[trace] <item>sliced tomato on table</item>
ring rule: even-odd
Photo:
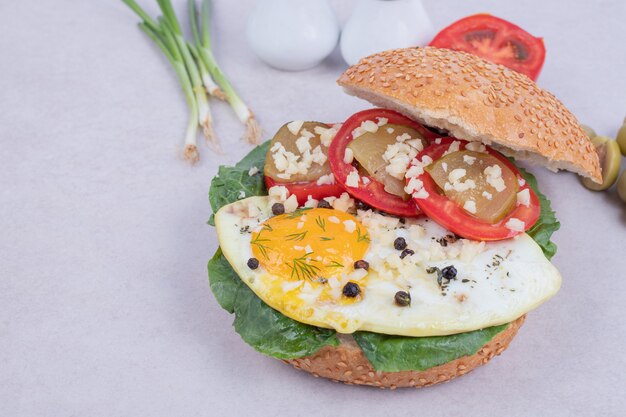
[[[350,194],[354,197],[373,207],[393,215],[408,217],[419,216],[421,212],[410,198],[406,200],[398,196],[385,191],[385,185],[377,181],[366,173],[360,172],[355,163],[347,163],[344,159],[346,149],[353,139],[353,132],[368,120],[378,123],[385,118],[388,124],[406,126],[417,131],[427,141],[433,140],[439,136],[418,123],[395,111],[384,109],[371,109],[356,113],[346,120],[336,135],[328,150],[328,155],[331,169],[337,182]],[[357,186],[348,186],[348,176],[354,172],[358,174],[360,179]]]
[[[486,222],[469,213],[461,205],[447,197],[425,168],[421,174],[415,176],[423,185],[423,189],[413,194],[416,205],[430,218],[442,226],[460,236],[469,239],[483,241],[505,240],[523,232],[522,230],[512,230],[509,221],[515,222],[519,221],[523,222],[523,229],[528,230],[535,224],[539,217],[541,209],[539,199],[514,165],[505,156],[487,146],[485,151],[494,157],[514,173],[518,183],[518,192],[528,190],[529,201],[527,205],[518,204],[499,221],[495,223]],[[445,138],[432,144],[418,155],[413,163],[427,165],[431,160],[436,161],[444,156],[452,144],[458,142],[459,150],[464,150],[468,142],[463,141],[452,138]],[[411,178],[407,178],[407,185],[411,179]]]
[[[537,79],[544,62],[546,52],[543,39],[532,35],[518,26],[506,20],[487,14],[476,14],[459,20],[440,31],[430,43],[430,46],[468,52],[495,63],[501,64],[509,68],[526,75],[533,80]]]

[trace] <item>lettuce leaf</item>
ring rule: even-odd
[[[409,370],[421,371],[446,363],[464,356],[472,355],[499,333],[506,329],[509,323],[480,330],[445,336],[417,337],[396,336],[366,332],[357,332],[353,335],[355,340],[375,369],[379,371],[394,372]]]
[[[311,355],[326,345],[337,346],[339,341],[334,330],[318,328],[300,323],[281,314],[264,303],[236,274],[222,253],[220,248],[208,264],[208,270],[211,289],[220,306],[236,316],[234,323],[235,329],[246,343],[261,353],[280,359],[291,359]]]
[[[518,167],[518,169],[526,181],[538,197],[540,201],[541,209],[541,213],[537,222],[527,233],[536,241],[543,251],[546,258],[550,260],[555,254],[557,250],[557,245],[550,241],[552,234],[560,228],[560,223],[556,218],[556,213],[552,210],[550,202],[546,196],[540,192],[537,181],[534,175],[522,168]]]
[[[220,166],[218,169],[218,174],[212,179],[209,194],[209,200],[213,213],[216,213],[223,206],[231,203],[243,198],[266,194],[263,176],[263,169],[266,153],[269,147],[270,141],[267,141],[254,149],[238,163],[234,166]],[[257,167],[259,171],[257,174],[250,176],[248,171],[253,167]],[[214,226],[214,214],[209,218],[209,224]]]

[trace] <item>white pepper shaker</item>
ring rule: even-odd
[[[430,42],[435,33],[431,22],[425,10],[421,0],[360,0],[342,31],[340,45],[342,54],[347,63],[351,65],[356,64],[360,58],[385,50],[414,46],[422,46]]]
[[[247,28],[247,36],[249,44],[257,56],[270,66],[283,70],[296,71],[307,69],[316,66],[333,51],[339,38],[339,24],[336,16],[327,0],[257,0],[255,7],[249,18]]]

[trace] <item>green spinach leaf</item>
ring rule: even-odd
[[[425,370],[451,361],[461,357],[475,354],[478,350],[495,336],[506,328],[507,324],[474,331],[445,336],[419,337],[394,336],[367,332],[357,332],[353,335],[357,343],[375,369],[379,371],[390,372],[409,370]]]
[[[547,259],[551,259],[555,254],[557,250],[557,246],[550,239],[552,234],[560,228],[560,223],[556,218],[555,212],[552,210],[550,200],[543,194],[539,190],[538,184],[534,175],[522,168],[518,167],[519,171],[538,197],[540,201],[541,213],[538,220],[532,228],[526,232],[538,243]]]
[[[339,341],[334,330],[319,328],[300,323],[283,315],[267,305],[244,283],[240,279],[219,249],[209,262],[208,267],[210,286],[213,293],[219,304],[226,310],[236,315],[234,326],[244,341],[261,353],[280,359],[291,359],[310,355],[316,352],[325,345],[337,346]]]
[[[218,174],[212,179],[209,194],[209,200],[213,213],[210,218],[209,224],[214,226],[214,214],[223,206],[247,197],[266,194],[266,190],[263,177],[263,169],[266,153],[271,142],[267,141],[254,149],[238,163],[234,166],[220,166],[218,169]],[[259,170],[257,174],[250,176],[249,169],[256,166]]]

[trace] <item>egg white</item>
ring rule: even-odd
[[[255,270],[249,268],[246,261],[253,256],[250,243],[252,231],[259,229],[264,221],[272,216],[268,197],[251,197],[223,207],[216,215],[215,220],[218,238],[222,251],[238,275],[265,303],[290,317],[307,324],[334,329],[341,333],[350,333],[361,330],[393,335],[420,336],[446,335],[470,331],[511,322],[548,300],[558,291],[562,278],[531,237],[525,234],[500,242],[478,242],[462,239],[443,245],[439,242],[451,233],[427,218],[406,219],[404,224],[394,217],[380,215],[371,211],[359,211],[356,217],[367,229],[371,238],[370,246],[364,258],[371,265],[368,272],[361,270],[328,279],[328,291],[336,296],[336,302],[320,299],[321,285],[295,281],[287,277],[272,276],[261,267]],[[442,288],[437,281],[437,274],[425,271],[431,267],[443,268],[452,264],[457,269],[457,277]],[[363,296],[357,302],[346,302],[340,290],[349,280],[363,285]],[[403,237],[415,254],[400,259],[400,252],[392,246],[396,237]],[[411,294],[411,306],[401,307],[394,303],[394,294],[402,290]],[[283,281],[284,298],[269,289],[268,282]],[[291,303],[286,294],[298,291],[298,304]]]

